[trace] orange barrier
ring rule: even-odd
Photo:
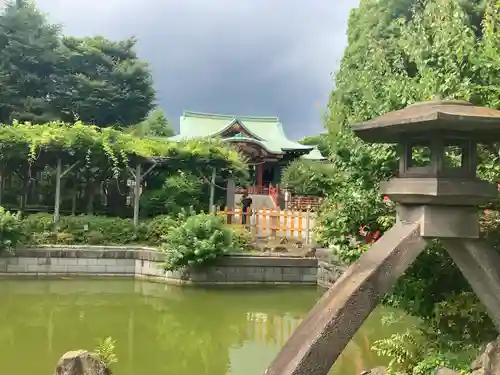
[[[265,209],[252,211],[251,208],[247,213],[243,213],[241,209],[218,211],[218,215],[224,215],[228,225],[237,225],[247,227],[252,234],[257,237],[269,237],[286,238],[290,240],[297,240],[306,242],[310,241],[315,223],[315,215],[312,211],[279,210]]]

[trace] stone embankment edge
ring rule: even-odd
[[[0,257],[0,277],[61,277],[65,276],[122,277],[131,277],[170,284],[185,285],[317,285],[317,271],[318,261],[314,258],[305,258],[293,256],[280,256],[276,257],[245,254],[232,254],[217,261],[214,265],[197,270],[185,270],[173,272],[166,272],[160,267],[164,256],[154,248],[138,246],[134,247],[75,245],[71,246],[61,245],[48,245],[38,247],[19,249],[13,254],[3,253]]]

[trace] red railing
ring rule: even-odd
[[[269,195],[270,187],[268,186],[251,186],[247,188],[236,188],[235,192],[238,194],[242,194],[246,192],[249,194]]]
[[[278,187],[269,186],[269,195],[271,198],[273,202],[275,207],[278,207],[278,197],[279,191]]]

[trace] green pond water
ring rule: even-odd
[[[217,288],[209,289],[169,286],[161,284],[118,279],[110,280],[63,279],[59,280],[0,280],[0,361],[2,373],[20,375],[51,375],[59,357],[68,350],[95,348],[99,339],[111,336],[116,342],[116,354],[119,361],[113,367],[115,375],[168,375],[261,375],[304,316],[321,295],[322,291],[314,288]],[[346,349],[333,368],[331,374],[338,375],[358,374],[363,370],[386,362],[370,351],[371,343],[413,323],[409,318],[389,328],[382,325],[381,318],[389,310],[380,309],[374,312]]]

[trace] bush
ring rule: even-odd
[[[102,232],[97,230],[95,230],[85,233],[85,239],[87,244],[92,245],[98,245],[103,244],[107,241],[105,241],[105,237]]]
[[[55,240],[57,244],[64,245],[70,245],[74,244],[74,237],[71,233],[61,232],[57,232],[59,233],[55,233]]]
[[[6,210],[0,206],[0,251],[9,251],[13,249],[22,239],[22,231],[20,218],[19,214],[13,214]]]
[[[135,243],[139,241],[145,241],[145,225],[143,224],[136,230],[131,219],[126,219],[114,217],[85,215],[79,216],[61,216],[57,226],[57,232],[53,232],[53,219],[52,215],[45,213],[40,213],[28,216],[21,222],[22,234],[22,239],[24,243],[33,245],[48,244],[90,244],[113,245],[119,245]]]
[[[198,214],[185,217],[181,224],[172,228],[165,234],[162,249],[165,254],[165,270],[174,270],[182,268],[186,266],[200,266],[214,261],[228,252],[232,245],[232,236],[231,229],[224,226],[224,222],[220,217],[202,213]]]
[[[231,249],[237,251],[244,251],[253,249],[252,242],[252,236],[250,232],[246,228],[238,226],[229,226],[231,233],[232,244]]]
[[[144,236],[147,242],[152,245],[160,245],[162,242],[166,234],[174,227],[178,226],[180,223],[178,217],[162,216],[157,216],[151,220],[146,224],[146,228]]]

